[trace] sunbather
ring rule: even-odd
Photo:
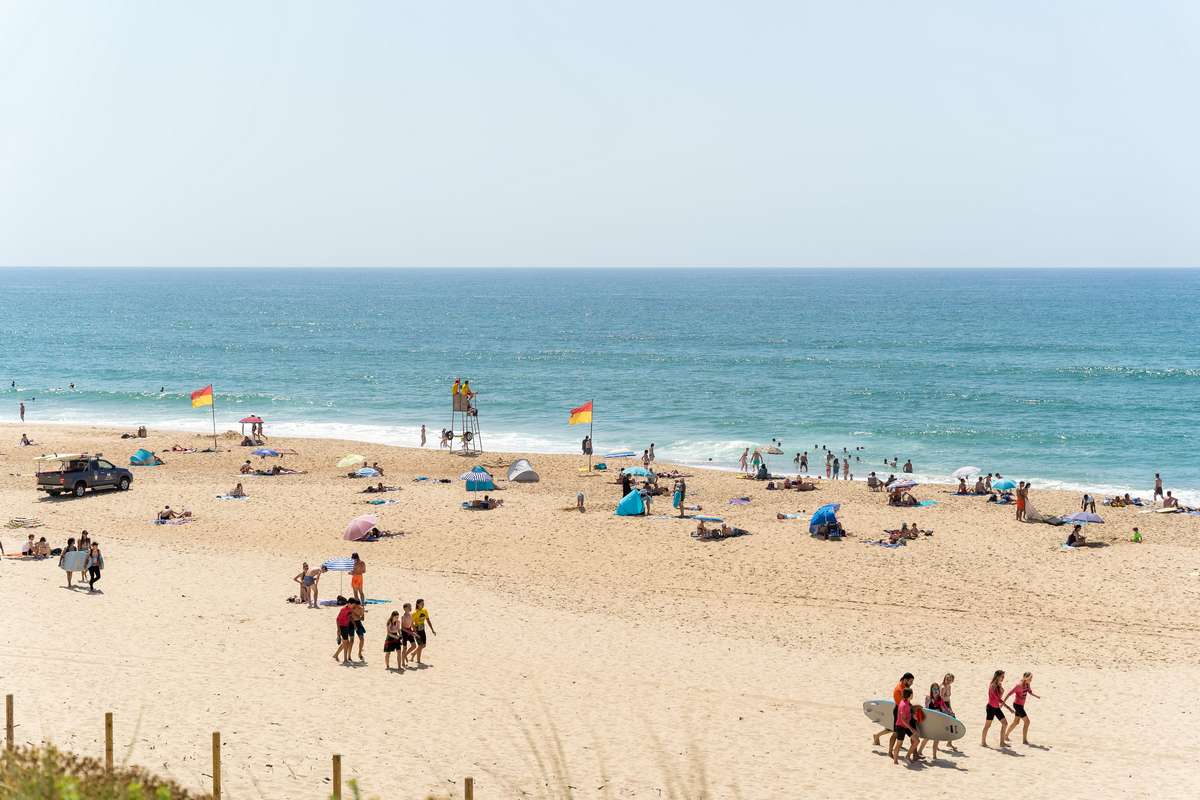
[[[243,484],[239,482],[228,494],[227,497],[242,498],[247,497],[247,496],[243,488]]]
[[[1067,547],[1077,547],[1086,546],[1087,542],[1085,535],[1082,532],[1082,525],[1075,525],[1072,531],[1069,535],[1065,543]]]
[[[173,511],[169,505],[164,507],[164,509],[158,513],[158,519],[164,521],[176,519],[189,518],[192,516],[192,512],[188,510],[177,511]]]

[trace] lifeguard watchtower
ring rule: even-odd
[[[482,443],[478,419],[477,396],[469,387],[469,380],[462,383],[461,388],[457,380],[452,395],[452,435],[451,450],[465,455],[477,455],[483,452]]]

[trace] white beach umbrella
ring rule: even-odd
[[[982,471],[977,466],[963,466],[953,472],[953,477],[957,479],[971,477],[969,476],[982,474]]]

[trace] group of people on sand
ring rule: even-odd
[[[418,598],[414,603],[403,603],[403,613],[394,610],[388,618],[384,643],[385,668],[391,671],[391,655],[396,652],[397,662],[396,670],[404,670],[410,666],[410,660],[418,670],[422,665],[422,655],[428,643],[427,634],[436,634],[423,598]],[[357,640],[357,663],[365,663],[364,650],[366,629],[364,622],[367,610],[363,601],[356,597],[349,599],[339,610],[336,620],[338,648],[333,655],[334,660],[346,665],[351,664],[355,640]]]
[[[916,678],[906,671],[893,690],[893,725],[891,730],[886,728],[873,735],[873,743],[878,747],[883,736],[890,733],[888,752],[894,764],[898,763],[906,737],[909,741],[906,757],[909,762],[923,761],[925,746],[932,742],[931,758],[937,760],[938,739],[922,738],[920,728],[926,717],[926,711],[931,710],[957,718],[951,702],[954,675],[948,672],[940,683],[932,683],[922,705],[918,705],[914,700],[913,684]],[[1025,707],[1028,696],[1041,699],[1032,689],[1033,673],[1025,672],[1020,682],[1004,693],[1005,670],[996,670],[988,684],[984,726],[981,735],[981,746],[988,748],[987,738],[993,722],[998,720],[1000,728],[999,748],[1009,748],[1009,739],[1020,723],[1023,744],[1028,745],[1030,719]],[[1010,723],[1004,713],[1005,708],[1014,715]],[[948,743],[949,749],[959,752],[953,743]]]
[[[91,540],[88,530],[83,530],[78,541],[74,537],[70,537],[60,554],[59,567],[67,571],[67,588],[71,589],[75,588],[73,581],[74,570],[67,570],[66,560],[69,553],[74,552],[83,552],[87,553],[79,573],[80,581],[87,577],[89,593],[95,593],[95,584],[101,579],[101,573],[104,568],[104,558],[98,542]]]

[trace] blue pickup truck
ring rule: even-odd
[[[47,492],[51,497],[70,492],[77,497],[82,497],[88,489],[113,488],[123,491],[128,489],[132,481],[132,471],[114,465],[99,454],[52,454],[39,457],[36,477],[38,490]]]

